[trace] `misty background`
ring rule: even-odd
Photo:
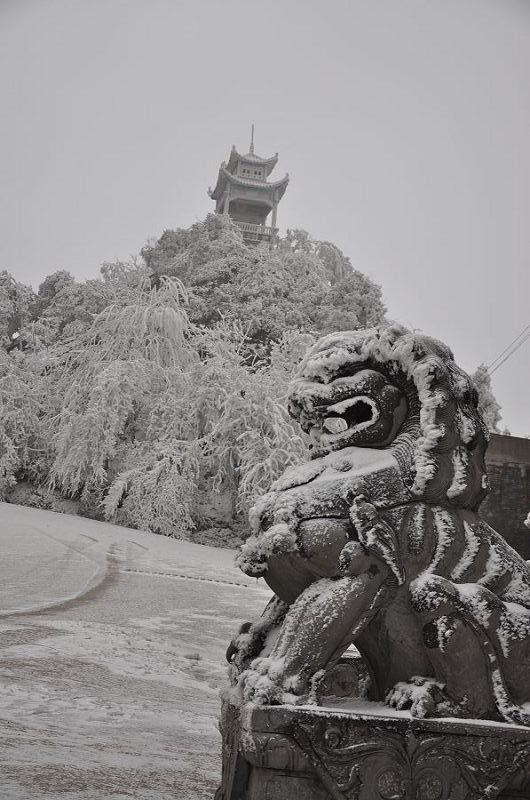
[[[271,1],[267,2],[159,0],[0,0],[0,215],[0,267],[36,288],[46,275],[64,268],[80,279],[96,277],[102,261],[128,257],[166,228],[187,227],[214,209],[206,191],[233,144],[246,153],[253,121],[256,153],[265,157],[279,151],[280,161],[271,179],[289,172],[292,179],[278,210],[279,227],[304,227],[314,238],[336,242],[357,268],[382,285],[389,317],[448,342],[462,366],[472,373],[480,362],[490,363],[527,325],[530,290],[530,88],[530,4],[522,0],[400,0]],[[528,435],[528,341],[493,375],[493,388],[502,408],[504,424],[516,435]]]

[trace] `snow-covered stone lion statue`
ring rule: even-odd
[[[360,651],[370,678],[368,696],[421,716],[447,715],[503,720],[529,725],[530,678],[530,571],[526,562],[476,513],[488,489],[484,458],[488,434],[477,407],[477,393],[469,377],[455,364],[451,350],[436,340],[395,326],[329,335],[319,340],[306,355],[291,386],[289,409],[313,441],[310,462],[288,470],[256,504],[250,514],[252,533],[238,556],[239,567],[249,575],[263,575],[276,595],[258,621],[244,625],[228,650],[233,679],[244,699],[260,703],[309,702],[351,643]]]

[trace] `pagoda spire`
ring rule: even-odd
[[[254,154],[254,123],[252,123],[251,128],[251,139],[249,152],[250,154]]]

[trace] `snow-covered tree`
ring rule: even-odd
[[[37,297],[32,307],[31,311],[33,319],[38,319],[62,289],[71,285],[76,282],[71,273],[65,270],[59,270],[46,277],[43,282],[39,285]]]
[[[135,441],[124,451],[123,447],[119,460],[121,469],[110,482],[108,490],[101,501],[105,519],[132,527],[144,529],[176,538],[183,538],[195,525],[194,517],[200,469],[200,455],[198,442],[167,438],[157,440]]]
[[[491,377],[485,364],[481,364],[472,376],[473,381],[477,390],[479,398],[479,409],[490,431],[494,433],[499,433],[499,429],[498,424],[501,418],[501,408],[495,398],[492,388]]]
[[[238,229],[229,218],[210,214],[203,223],[198,223],[188,230],[166,231],[158,241],[144,248],[143,254],[149,268],[158,275],[175,275],[188,287],[190,300],[190,320],[211,327],[222,319],[231,319],[242,323],[253,351],[261,355],[267,352],[272,342],[279,339],[285,330],[294,329],[317,333],[339,328],[356,328],[381,322],[385,312],[380,288],[360,272],[354,270],[349,261],[334,244],[313,240],[305,230],[289,230],[276,248],[246,246]]]
[[[337,328],[366,326],[380,322],[384,314],[380,289],[357,270],[333,243],[314,241],[305,231],[291,230],[274,248],[246,246],[239,229],[226,217],[213,215],[185,230],[168,231],[144,248],[142,258],[103,264],[99,278],[80,283],[62,269],[44,279],[36,295],[4,272],[0,276],[0,309],[10,321],[3,332],[4,356],[0,366],[0,497],[6,497],[16,480],[26,479],[53,493],[80,500],[81,512],[168,535],[184,536],[195,527],[215,527],[216,505],[229,510],[228,526],[243,519],[248,508],[289,465],[306,457],[306,438],[288,416],[285,399],[292,372],[316,334]],[[14,350],[8,336],[15,322],[24,345]]]
[[[318,330],[322,333],[371,327],[381,322],[384,310],[381,288],[357,270],[350,270],[340,279],[336,280],[325,295],[315,315]]]
[[[181,304],[185,295],[182,285],[174,279],[163,279],[159,290],[152,289],[145,281],[137,286],[134,302],[112,304],[96,315],[88,329],[64,341],[56,353],[57,361],[55,369],[58,391],[63,397],[60,410],[54,421],[55,458],[50,474],[51,484],[72,495],[106,490],[109,466],[122,446],[133,442],[156,397],[181,374],[191,355],[186,339],[189,323]]]
[[[31,288],[15,280],[13,276],[7,271],[3,269],[0,273],[0,347],[9,348],[13,343],[12,334],[19,334],[22,328],[29,319],[30,308],[35,300],[34,292]]]
[[[249,506],[290,463],[298,463],[305,451],[305,442],[287,414],[284,400],[294,361],[302,357],[309,339],[293,332],[288,335],[293,345],[288,359],[285,355],[287,340],[275,347],[270,363],[248,365],[246,335],[239,324],[223,322],[213,328],[196,329],[190,342],[200,357],[190,365],[181,394],[167,391],[161,395],[149,418],[148,437],[157,440],[190,440],[199,443],[201,484],[204,491],[228,493],[232,500],[234,514],[248,510]]]
[[[48,471],[50,453],[46,437],[45,414],[51,410],[47,388],[47,383],[41,360],[37,357],[25,355],[16,349],[8,353],[0,347],[0,500],[5,499],[8,491],[20,478],[25,477],[36,482],[44,479]]]

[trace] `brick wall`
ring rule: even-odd
[[[497,531],[526,559],[530,559],[530,530],[523,523],[530,510],[530,439],[493,434],[486,455],[486,461],[490,484],[490,493],[480,508],[480,515]]]

